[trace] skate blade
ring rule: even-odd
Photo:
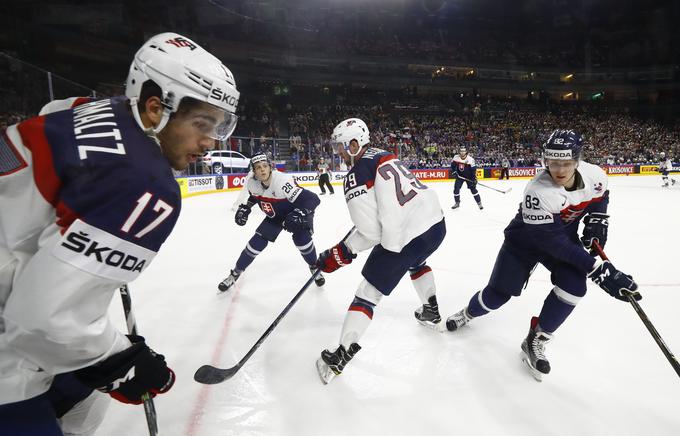
[[[233,285],[223,290],[225,291],[220,290],[218,286],[217,290],[216,295],[221,296],[223,296],[230,295],[232,290],[234,289],[235,285]]]
[[[522,352],[521,357],[522,355],[522,360],[526,365],[529,371],[529,372],[536,381],[541,382],[542,382],[542,376],[543,374],[534,367],[532,366],[528,357]]]
[[[323,384],[326,385],[335,378],[336,374],[332,370],[323,360],[324,359],[320,358],[316,361],[316,366],[318,374]]]
[[[445,323],[441,322],[437,323],[433,323],[416,319],[418,323],[428,328],[438,332],[441,333],[444,331],[445,327],[443,327]]]

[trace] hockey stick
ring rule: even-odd
[[[490,189],[500,193],[505,194],[509,193],[512,189],[512,187],[508,188],[507,190],[503,190],[492,187],[484,184],[475,180],[468,179],[462,176],[457,176],[455,177],[468,182],[473,182],[479,185],[488,189]]]
[[[233,377],[255,352],[299,299],[311,284],[321,272],[321,269],[317,269],[288,304],[267,329],[241,360],[235,366],[225,369],[218,368],[211,365],[203,365],[197,370],[194,376],[194,381],[204,384],[218,384]],[[353,227],[342,240],[342,243],[348,238],[355,228]]]
[[[627,299],[641,319],[653,338],[661,349],[663,353],[670,363],[676,373],[680,376],[680,364],[675,357],[672,352],[664,342],[660,335],[639,304],[634,298],[632,293],[624,291]],[[593,241],[593,247],[596,253],[604,260],[609,260],[602,248],[597,241]]]
[[[131,306],[131,299],[127,285],[124,285],[119,288],[121,296],[126,322],[128,333],[132,335],[137,335],[136,321]],[[148,393],[142,395],[143,404],[148,428],[150,436],[158,436],[157,416],[153,400]]]

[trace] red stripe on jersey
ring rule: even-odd
[[[32,118],[24,122],[20,123],[17,127],[22,138],[24,144],[27,149],[31,150],[33,161],[33,168],[34,180],[39,191],[45,200],[53,206],[57,206],[58,193],[61,187],[61,181],[55,170],[52,157],[52,152],[45,133],[45,117],[41,116]]]
[[[59,201],[56,207],[56,213],[57,219],[56,224],[61,227],[60,233],[63,235],[65,232],[76,219],[81,217],[75,212],[63,203],[63,201]]]
[[[261,196],[254,195],[254,197],[258,199],[258,200],[270,202],[276,202],[287,201],[287,199],[285,198],[281,199],[277,198],[272,198]]]
[[[428,265],[417,272],[411,275],[411,280],[416,280],[425,274],[432,271],[430,267]]]
[[[88,97],[77,97],[74,101],[70,108],[73,108],[79,106],[83,104],[88,103],[95,100],[95,99]]]
[[[602,201],[604,197],[595,197],[591,199],[580,203],[576,205],[570,205],[560,211],[560,216],[563,221],[568,222],[572,222],[576,218],[582,215],[584,211],[590,204],[597,203]]]
[[[373,181],[375,180],[368,180],[366,183],[366,187],[367,189],[371,189],[373,186],[375,182]]]
[[[27,167],[28,165],[21,155],[16,147],[12,142],[6,133],[6,130],[2,130],[2,134],[4,141],[9,147],[11,152],[19,162],[19,166],[11,170],[4,173],[0,173],[3,176],[11,174]]]
[[[362,306],[356,305],[351,305],[348,310],[351,311],[356,311],[364,313],[371,320],[373,316],[373,312]]]
[[[390,154],[383,156],[379,159],[378,163],[378,167],[384,163],[389,161],[397,159],[395,155],[391,154]]]

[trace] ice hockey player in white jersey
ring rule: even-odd
[[[153,396],[169,391],[176,379],[163,356],[152,351],[143,337],[122,334],[107,316],[111,300],[120,286],[136,279],[149,265],[175,225],[181,206],[180,192],[171,170],[182,170],[234,130],[239,95],[231,72],[216,58],[189,39],[170,32],[154,36],[140,48],[131,64],[124,96],[105,99],[74,98],[48,104],[39,116],[0,130],[0,435],[31,435],[92,434],[103,418],[110,397],[125,403],[140,404],[145,391]],[[202,81],[212,83],[212,89],[205,89],[186,76],[187,69]]]
[[[670,158],[666,158],[666,154],[663,152],[660,153],[661,160],[659,164],[658,169],[662,176],[662,187],[669,187],[669,179],[672,185],[676,185],[676,180],[669,176],[669,172],[673,169],[673,164]]]
[[[476,166],[474,158],[468,154],[466,147],[461,147],[458,154],[455,155],[451,163],[451,175],[456,178],[454,185],[454,204],[451,209],[458,209],[460,206],[460,189],[464,182],[466,183],[468,188],[472,194],[480,210],[483,209],[480,195],[476,187],[477,183]]]
[[[520,295],[537,263],[544,265],[551,272],[552,290],[545,300],[539,316],[531,319],[529,333],[522,343],[521,348],[532,375],[538,380],[552,369],[545,354],[545,346],[558,328],[567,318],[586,292],[586,278],[590,278],[612,296],[620,300],[627,301],[623,291],[633,291],[636,299],[641,298],[632,277],[617,270],[610,262],[596,259],[583,248],[591,248],[595,240],[603,247],[607,241],[608,221],[607,207],[609,198],[606,173],[597,166],[580,160],[583,138],[579,133],[569,130],[555,130],[544,145],[544,161],[546,170],[538,174],[528,183],[517,214],[504,231],[505,239],[498,254],[487,287],[472,296],[467,306],[446,320],[447,330],[455,331],[472,320],[499,308],[509,301],[511,297]],[[579,241],[578,226],[582,218],[584,223],[583,234]]]
[[[236,225],[245,226],[253,206],[257,203],[266,216],[238,258],[235,266],[224,280],[217,285],[221,293],[230,290],[243,272],[267,246],[269,242],[275,242],[282,229],[292,233],[292,239],[313,274],[316,270],[316,250],[312,239],[314,211],[321,201],[316,194],[297,185],[292,176],[275,170],[266,154],[255,154],[251,159],[252,176],[247,178],[246,183],[249,194],[247,201],[240,205],[235,215]],[[320,273],[315,280],[316,286],[323,286],[326,280]]]
[[[356,229],[346,240],[323,252],[319,258],[318,265],[327,274],[351,263],[359,252],[372,249],[362,270],[363,279],[347,312],[340,336],[339,345],[334,351],[324,350],[317,362],[317,368],[323,383],[327,383],[342,372],[346,365],[360,349],[359,341],[371,321],[374,308],[384,295],[389,295],[407,271],[422,304],[415,312],[415,317],[421,324],[438,329],[441,321],[432,270],[426,263],[427,258],[439,247],[446,233],[444,218],[436,193],[425,186],[391,153],[370,146],[368,128],[361,119],[352,118],[341,122],[334,129],[332,139],[337,145],[339,154],[351,168],[344,179],[344,192],[350,215]]]

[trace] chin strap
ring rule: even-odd
[[[145,127],[140,115],[137,104],[139,100],[136,98],[130,98],[130,106],[132,111],[133,117],[140,128],[144,131],[146,135],[150,137],[160,146],[160,141],[158,137],[158,133],[166,126],[169,120],[170,116],[170,110],[166,107],[164,107],[163,112],[161,119],[159,123],[156,127]]]

